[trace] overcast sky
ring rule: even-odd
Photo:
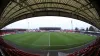
[[[11,24],[10,24],[4,28],[16,28],[29,29],[35,29],[41,27],[61,27],[63,29],[72,29],[73,28],[74,29],[76,27],[80,28],[78,29],[84,28],[85,29],[91,25],[86,23],[85,22],[74,19],[71,18],[61,17],[47,16],[43,16],[41,17],[37,17],[29,18],[15,22]],[[72,20],[72,25],[71,23]]]

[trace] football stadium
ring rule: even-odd
[[[31,32],[27,33],[17,34],[9,35],[5,36],[4,39],[12,42],[20,46],[28,48],[32,48],[34,50],[35,49],[50,50],[61,50],[66,49],[64,50],[71,48],[77,47],[85,44],[89,42],[90,42],[95,39],[95,37],[81,34],[77,33],[68,33],[58,32],[60,33],[56,32]]]
[[[0,56],[100,56],[100,31],[96,32],[97,31],[86,31],[80,32],[82,31],[66,30],[62,30],[62,28],[60,27],[39,27],[39,29],[32,30],[24,29],[11,29],[1,30],[8,25],[17,21],[33,17],[48,16],[54,16],[67,17],[72,18],[86,22],[92,25],[98,29],[100,30],[100,5],[99,0],[0,0]]]

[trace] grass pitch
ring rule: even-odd
[[[6,40],[14,43],[15,44],[25,48],[29,48],[37,50],[56,50],[67,49],[80,46],[89,42],[95,39],[95,37],[90,36],[82,34],[76,33],[70,33],[56,32],[32,32],[28,33],[16,34],[11,35],[7,35],[3,38]]]

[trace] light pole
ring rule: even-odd
[[[71,19],[71,22],[72,30],[73,32],[73,23]]]

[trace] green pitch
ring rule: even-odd
[[[76,33],[70,33],[56,32],[31,32],[29,33],[16,34],[10,35],[6,35],[4,38],[4,39],[14,43],[15,44],[25,48],[29,48],[38,50],[42,49],[43,50],[59,50],[72,48],[80,46],[89,42],[90,42],[96,38],[94,37],[82,34]]]

